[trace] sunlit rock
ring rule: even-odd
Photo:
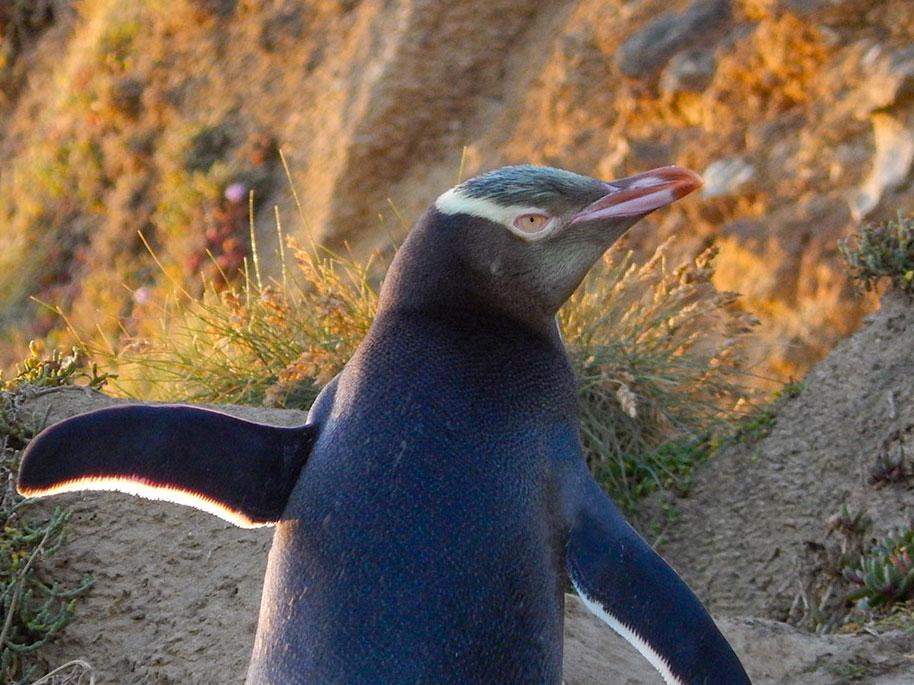
[[[701,174],[704,180],[703,193],[706,198],[716,198],[740,195],[752,189],[757,177],[757,171],[755,166],[742,157],[731,157],[717,160],[708,165]]]
[[[858,221],[866,217],[879,205],[884,193],[900,186],[908,177],[914,157],[914,136],[909,126],[888,114],[878,113],[871,117],[875,142],[875,152],[870,173],[850,200],[852,216]]]

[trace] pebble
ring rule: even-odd
[[[757,168],[742,157],[729,157],[714,161],[705,168],[701,175],[704,180],[703,195],[707,198],[714,198],[738,196],[752,189],[757,177]]]

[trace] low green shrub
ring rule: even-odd
[[[880,543],[876,544],[869,552],[861,556],[859,564],[848,568],[844,572],[845,578],[858,587],[849,593],[848,599],[857,602],[859,608],[870,609],[879,608],[909,600],[914,598],[914,529],[896,531]]]
[[[850,278],[863,284],[867,291],[874,289],[880,280],[887,278],[894,287],[909,293],[914,292],[914,219],[899,213],[895,219],[876,224],[869,223],[862,226],[859,231],[848,239],[840,241],[838,247],[848,265]]]
[[[74,347],[69,355],[65,355],[59,350],[53,348],[48,355],[44,355],[44,344],[38,340],[32,340],[29,345],[29,356],[15,367],[15,374],[11,380],[4,381],[0,370],[0,389],[11,390],[23,385],[29,385],[39,387],[51,387],[76,384],[86,385],[94,389],[100,389],[111,379],[116,378],[116,374],[100,372],[96,363],[90,361],[87,367],[78,348]]]

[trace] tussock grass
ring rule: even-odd
[[[264,281],[257,266],[245,267],[241,280],[226,278],[205,282],[201,296],[195,296],[177,287],[161,301],[151,301],[121,327],[124,335],[118,348],[97,339],[82,343],[92,357],[119,371],[119,379],[112,385],[124,395],[154,399],[210,403],[270,404],[275,406],[308,407],[322,386],[342,368],[368,329],[377,306],[377,292],[369,275],[373,266],[322,249],[306,250],[291,241],[288,245],[297,268],[294,277]]]
[[[756,320],[739,308],[735,294],[718,292],[712,283],[714,250],[708,250],[688,264],[669,269],[665,257],[669,243],[664,243],[650,260],[638,264],[632,254],[616,249],[601,263],[561,312],[561,324],[579,380],[583,440],[591,468],[625,510],[635,509],[639,497],[659,488],[686,488],[693,464],[706,456],[712,444],[709,437],[749,404],[752,393],[740,368],[742,344]],[[319,248],[305,249],[293,242],[289,244],[296,268],[279,280],[263,280],[256,259],[244,269],[241,279],[224,278],[206,284],[198,297],[178,287],[122,323],[123,339],[116,345],[93,338],[82,342],[91,357],[119,374],[112,385],[124,395],[173,401],[242,403],[307,408],[320,390],[345,364],[368,329],[377,308],[378,288],[373,262],[364,263]]]
[[[711,281],[716,249],[710,248],[690,262],[671,269],[666,263],[667,241],[646,262],[638,263],[631,252],[616,249],[608,254],[561,311],[561,322],[574,367],[578,373],[582,439],[591,469],[622,507],[632,511],[641,497],[660,487],[686,489],[693,465],[707,456],[716,442],[714,436],[727,430],[729,420],[749,408],[754,394],[749,388],[748,377],[740,368],[746,335],[758,321],[739,308],[736,294],[718,291]]]

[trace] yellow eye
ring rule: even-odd
[[[549,216],[542,214],[531,213],[521,215],[516,218],[513,223],[514,227],[526,233],[536,233],[542,230],[550,220]]]

